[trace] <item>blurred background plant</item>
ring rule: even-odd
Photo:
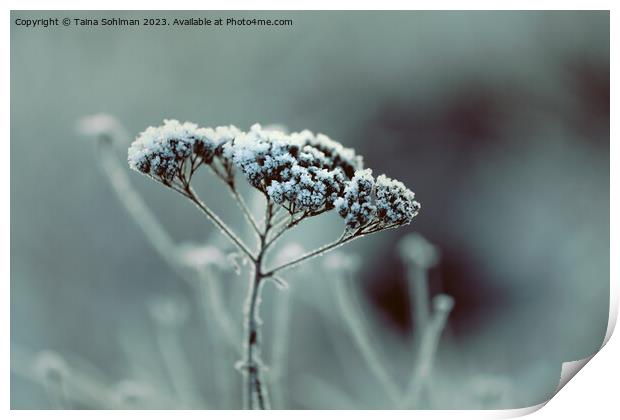
[[[284,354],[282,366],[267,373],[287,384],[274,401],[275,408],[390,408],[398,406],[376,386],[382,380],[403,393],[412,381],[416,402],[418,407],[460,408],[525,406],[542,401],[555,390],[562,361],[586,357],[599,348],[606,330],[609,296],[609,14],[605,12],[428,12],[200,12],[198,16],[262,16],[292,18],[295,24],[289,28],[161,31],[156,28],[103,30],[51,28],[38,32],[11,27],[11,403],[14,408],[88,407],[232,407],[240,401],[238,378],[229,375],[230,385],[206,380],[231,366],[240,356],[224,346],[227,326],[241,326],[241,319],[204,303],[218,286],[224,302],[238,302],[244,293],[229,281],[235,268],[212,254],[212,248],[222,249],[222,241],[183,203],[173,203],[156,185],[136,184],[135,190],[167,231],[157,233],[128,219],[105,178],[92,169],[96,161],[74,132],[75,120],[99,110],[122,116],[131,134],[168,116],[178,116],[210,125],[226,122],[245,127],[256,121],[284,121],[292,128],[319,127],[371,158],[378,174],[384,171],[413,186],[426,205],[414,227],[441,252],[441,262],[428,270],[428,319],[451,305],[438,295],[449,295],[455,300],[438,345],[429,339],[423,382],[410,380],[422,333],[415,315],[424,306],[408,295],[419,286],[396,244],[409,232],[386,232],[369,243],[354,243],[346,251],[359,256],[356,274],[305,275],[301,268],[291,273],[290,290],[265,289],[265,306],[291,315],[265,323],[267,336],[279,322],[288,322],[288,338],[264,355]],[[165,296],[188,308],[183,322],[162,332],[146,303]],[[371,368],[333,288],[355,285],[346,309],[355,313],[380,367]],[[190,377],[171,379],[157,335],[163,333],[171,347],[191,369]],[[293,237],[320,244],[341,221],[336,217],[298,228]],[[155,247],[147,247],[140,230],[159,246],[171,244],[185,256],[166,262]],[[143,13],[92,12],[93,17],[145,17]],[[199,395],[179,398],[176,390],[192,382]],[[212,347],[226,363],[216,364],[201,349]],[[11,17],[47,17],[55,13],[13,12]],[[204,265],[221,281],[199,281]],[[217,210],[235,223],[232,208],[221,202]],[[109,153],[124,165],[125,143]],[[207,194],[224,196],[226,189],[204,184]],[[168,12],[166,16],[184,17],[184,12]],[[130,183],[137,174],[122,173]],[[185,245],[170,238],[189,238]]]

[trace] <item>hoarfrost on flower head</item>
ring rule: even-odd
[[[336,201],[335,205],[340,216],[344,218],[346,226],[351,229],[357,229],[368,227],[372,224],[374,229],[398,226],[408,224],[418,213],[420,206],[414,199],[414,193],[405,187],[403,183],[381,175],[375,180],[370,169],[356,171],[352,180],[348,183],[343,196]]]
[[[193,156],[202,159],[202,162],[209,164],[215,156],[221,154],[221,146],[225,143],[230,141],[240,134],[240,130],[233,126],[210,128],[199,128],[196,124],[188,122],[182,123],[176,120],[164,120],[164,124],[157,127],[150,127],[141,133],[131,145],[128,151],[128,161],[131,168],[135,170],[169,182],[179,173],[185,160]]]
[[[265,130],[258,124],[254,124],[249,131],[224,146],[224,153],[246,177],[251,185],[264,192],[275,202],[285,207],[292,213],[303,211],[312,213],[320,210],[333,208],[334,201],[344,190],[346,176],[342,167],[334,164],[335,160],[327,157],[324,152],[310,145],[315,137],[311,132],[306,131],[289,135],[273,129]]]
[[[376,213],[376,209],[373,203],[373,197],[372,195],[375,181],[371,169],[364,169],[356,172],[353,178],[346,186],[343,197],[337,201],[336,206],[338,212],[345,220],[346,226],[350,228],[358,228],[368,224]]]
[[[421,205],[416,201],[414,193],[405,186],[402,182],[389,178],[385,175],[381,175],[377,178],[376,185],[376,204],[379,217],[387,220],[389,223],[401,225],[410,223],[418,213]]]

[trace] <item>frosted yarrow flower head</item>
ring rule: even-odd
[[[129,149],[128,160],[131,168],[154,178],[169,186],[188,188],[190,179],[197,167],[204,163],[209,164],[217,175],[234,188],[234,170],[240,171],[250,184],[272,201],[286,209],[291,215],[314,216],[335,208],[344,219],[347,229],[367,233],[408,224],[418,213],[420,206],[414,199],[414,194],[402,183],[382,175],[375,179],[371,170],[363,168],[363,158],[353,150],[324,135],[305,130],[288,134],[273,126],[264,128],[255,123],[248,132],[242,132],[234,126],[211,128],[200,128],[196,124],[174,120],[164,120],[164,125],[157,127],[150,127],[140,134]]]
[[[141,133],[131,145],[128,152],[128,161],[131,168],[137,171],[151,176],[167,184],[171,183],[178,177],[182,179],[185,175],[185,171],[191,171],[202,163],[211,164],[216,157],[222,156],[222,145],[230,141],[240,134],[240,130],[233,126],[212,128],[199,128],[196,124],[188,122],[182,123],[176,120],[164,120],[164,125],[156,127],[150,127]],[[224,166],[230,168],[224,161]]]
[[[378,230],[409,224],[418,213],[421,205],[414,200],[415,194],[400,182],[381,175],[376,180],[372,174],[372,170],[366,169],[356,172],[352,180],[348,183],[343,196],[336,200],[335,206],[340,216],[344,218],[346,226],[350,229],[366,233],[374,232]]]

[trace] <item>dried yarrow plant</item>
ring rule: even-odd
[[[222,232],[253,265],[246,299],[244,327],[243,359],[238,365],[245,377],[244,406],[251,409],[271,407],[262,371],[264,367],[260,355],[261,334],[258,316],[262,284],[271,279],[281,286],[286,285],[280,276],[283,271],[365,235],[409,224],[418,213],[420,205],[414,198],[414,193],[400,182],[382,175],[375,178],[370,169],[364,169],[362,157],[327,136],[306,131],[288,134],[274,129],[264,129],[256,123],[247,133],[231,126],[204,129],[192,123],[181,123],[175,120],[165,120],[162,126],[150,127],[140,134],[128,150],[128,161],[131,168],[174,190],[194,203]],[[272,267],[264,267],[268,251],[281,236],[304,220],[324,213],[334,209],[344,220],[343,232],[335,241]],[[207,166],[215,176],[225,183],[258,238],[258,249],[253,250],[217,215],[200,199],[192,185],[194,177],[202,166]],[[264,221],[256,221],[237,188],[237,172],[265,197]]]

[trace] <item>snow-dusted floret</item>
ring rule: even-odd
[[[409,224],[418,213],[420,205],[414,198],[414,193],[408,189],[400,182],[381,175],[375,180],[370,169],[356,172],[352,180],[348,183],[343,196],[335,201],[335,206],[338,212],[345,220],[345,224],[349,229],[367,232],[372,232],[387,228]]]
[[[376,181],[376,197],[377,215],[379,219],[389,224],[400,225],[409,224],[418,213],[421,205],[415,199],[415,194],[405,186],[402,182],[389,178],[384,175],[380,175]]]
[[[196,124],[188,122],[182,123],[176,120],[164,120],[164,125],[157,127],[150,127],[140,134],[130,147],[128,153],[128,161],[131,168],[151,176],[167,184],[172,183],[176,178],[183,179],[188,173],[192,173],[202,163],[211,164],[216,156],[220,157],[222,153],[222,145],[230,141],[240,134],[240,130],[233,126],[212,128],[199,128]],[[223,161],[225,169],[233,169]]]
[[[224,146],[224,154],[246,177],[251,185],[268,195],[274,202],[283,206],[292,214],[300,212],[311,214],[333,208],[333,203],[344,191],[347,176],[342,166],[344,161],[340,158],[336,158],[333,145],[330,158],[322,151],[309,144],[314,137],[309,131],[289,135],[273,129],[266,130],[256,123],[250,131]]]
[[[344,147],[338,142],[321,133],[314,135],[310,130],[303,130],[301,133],[291,133],[292,140],[304,146],[310,146],[321,153],[321,166],[327,169],[341,168],[349,180],[354,176],[355,171],[363,169],[363,157],[355,154],[354,149]]]
[[[376,213],[376,208],[373,202],[373,191],[375,182],[371,169],[367,169],[356,172],[353,178],[347,185],[344,192],[344,196],[336,200],[335,206],[338,212],[345,220],[346,226],[350,228],[358,228],[368,225],[372,220]]]

